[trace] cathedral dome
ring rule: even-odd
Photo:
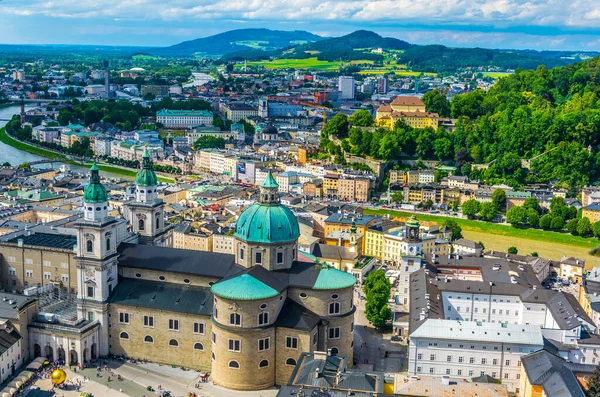
[[[236,231],[234,236],[244,241],[259,243],[282,243],[295,241],[299,238],[300,234],[298,221],[290,209],[280,203],[276,197],[275,193],[278,187],[277,183],[269,170],[267,177],[261,186],[261,201],[254,204],[242,212],[236,224]]]
[[[108,201],[108,196],[105,188],[101,182],[100,183],[99,168],[95,162],[90,169],[91,174],[89,183],[84,190],[84,203],[102,203]]]
[[[274,135],[278,134],[278,132],[277,128],[272,125],[268,125],[268,126],[261,130],[262,134],[269,135]]]
[[[136,185],[141,187],[156,186],[157,184],[157,178],[150,161],[150,157],[148,152],[145,147],[144,151],[141,169],[137,172],[136,179]]]

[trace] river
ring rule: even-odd
[[[15,148],[0,141],[0,164],[7,162],[11,163],[11,165],[16,166],[25,162],[31,162],[46,159],[41,156],[25,152]],[[11,119],[14,114],[17,114],[21,111],[19,105],[6,108],[0,109],[0,128],[4,127],[7,123],[7,120]],[[101,175],[111,178],[134,179],[133,178],[117,174],[108,173],[103,171]],[[87,173],[88,169],[86,167],[74,166],[70,166],[72,171],[76,172]],[[53,163],[54,168],[56,169],[60,167],[61,163]],[[40,167],[49,167],[49,164],[44,164]],[[30,108],[34,108],[38,106],[27,106]]]

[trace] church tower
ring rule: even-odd
[[[168,224],[165,223],[164,212],[164,208],[165,204],[163,200],[157,198],[157,178],[151,162],[149,153],[145,147],[143,155],[141,167],[136,176],[136,201],[125,204],[125,209],[124,214],[131,226],[132,232],[139,234],[139,243],[141,244],[172,247],[172,231]]]
[[[413,215],[406,224],[405,235],[401,243],[401,259],[399,267],[400,275],[398,279],[398,292],[399,304],[408,305],[409,299],[409,282],[410,274],[420,269],[422,265],[422,240],[420,236],[420,224],[414,215]]]
[[[117,226],[119,222],[114,217],[108,216],[108,196],[105,188],[100,181],[99,170],[95,162],[90,170],[91,174],[89,182],[84,191],[84,218],[74,224],[77,231],[77,244],[76,253],[78,285],[77,296],[77,307],[78,317],[91,322],[96,320],[100,322],[99,341],[99,350],[94,354],[107,355],[109,350],[108,343],[108,297],[118,283],[117,268]],[[85,357],[85,359],[94,359],[97,357]]]

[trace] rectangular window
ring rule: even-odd
[[[241,350],[241,342],[242,341],[238,340],[229,339],[228,344],[229,345],[228,347],[229,351],[240,352]]]
[[[459,369],[457,372],[457,374],[458,376],[462,376],[462,370]]]
[[[144,326],[147,327],[154,327],[154,317],[152,316],[144,316]]]
[[[452,360],[452,356],[447,356],[447,362],[451,362]]]
[[[87,297],[89,297],[93,298],[94,296],[94,287],[88,286],[87,289]]]
[[[212,340],[213,344],[216,344],[216,335],[213,331],[212,336]]]
[[[25,264],[33,264],[33,260],[30,258],[26,258],[25,260]]]
[[[263,312],[258,315],[258,324],[260,325],[264,325],[268,324],[269,320],[269,313],[267,312]]]
[[[434,367],[430,367],[429,371],[431,373],[429,374],[433,374],[435,373],[435,369]]]
[[[33,277],[33,271],[31,270],[26,270],[26,277],[30,278]]]
[[[474,357],[470,357],[469,363],[472,364],[474,364]]]
[[[485,365],[487,361],[486,358],[482,358],[481,360],[481,364],[484,365]]]
[[[495,365],[497,365],[497,359],[493,359],[493,360],[492,364]]]
[[[130,323],[129,314],[130,313],[121,313],[123,312],[119,313],[119,323],[123,323],[128,324]]]
[[[43,276],[44,280],[51,280],[51,272],[44,272]]]
[[[262,253],[258,252],[256,252],[255,255],[255,264],[257,265],[261,265],[262,263]]]
[[[459,363],[463,363],[464,361],[464,357],[460,356],[462,357],[459,357],[458,361]]]
[[[61,263],[61,268],[66,269],[68,268],[68,264],[66,263]]]
[[[66,283],[67,282],[69,281],[69,276],[66,274],[62,274],[61,277],[61,281]]]
[[[259,339],[258,344],[258,351],[262,351],[269,350],[270,348],[270,338],[266,338],[262,339]]]
[[[284,260],[284,256],[283,252],[278,252],[277,255],[277,264],[283,264]]]
[[[422,355],[420,352],[417,356],[418,361],[419,360],[422,360]]]
[[[51,261],[45,260],[43,262],[43,266],[51,266]]]
[[[286,337],[286,348],[291,349],[297,349],[298,347],[298,338],[294,337]]]
[[[205,332],[204,327],[204,323],[200,323],[196,322],[193,325],[193,332],[197,334],[204,334]]]
[[[340,328],[338,327],[334,327],[336,328],[329,328],[329,339],[339,339],[340,337]]]
[[[510,360],[505,360],[505,364],[506,366],[510,366]]]
[[[507,372],[505,373],[504,374],[504,379],[508,379],[509,377],[509,373]]]
[[[12,256],[9,256],[8,258],[8,262],[15,262],[16,260],[16,258]]]
[[[9,275],[16,275],[16,269],[11,267],[9,267]]]
[[[171,319],[169,319],[168,324],[168,329],[174,331],[179,331],[179,320]]]
[[[430,361],[435,361],[435,356],[436,355],[432,354],[430,356]]]

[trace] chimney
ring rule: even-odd
[[[21,238],[20,237],[17,241],[18,245],[18,247],[23,247],[24,240]]]

